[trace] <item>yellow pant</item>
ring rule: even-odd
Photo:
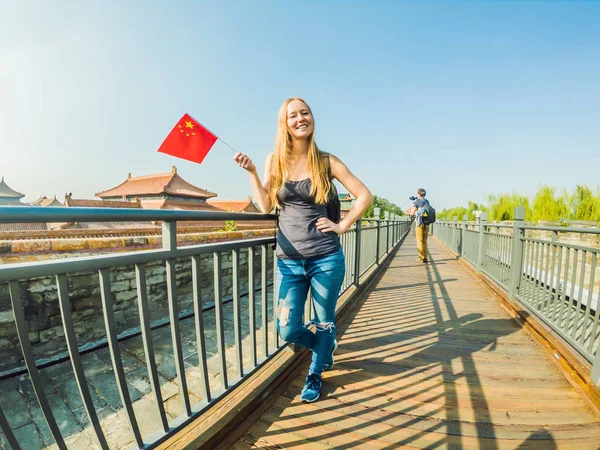
[[[420,260],[423,261],[427,260],[428,250],[427,242],[428,232],[428,225],[424,224],[416,227],[416,232],[417,246]]]

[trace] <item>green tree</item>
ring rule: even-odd
[[[438,215],[439,219],[449,220],[453,220],[453,217],[456,216],[458,220],[463,220],[463,217],[466,213],[468,216],[468,220],[476,220],[475,211],[483,211],[488,212],[488,208],[481,204],[475,202],[469,201],[468,203],[468,207],[458,207],[447,209],[442,210]]]
[[[490,203],[489,214],[488,220],[495,221],[514,220],[514,209],[518,206],[524,206],[526,211],[526,218],[532,218],[532,212],[529,203],[529,198],[515,193],[512,194],[490,195],[489,194],[488,199]]]
[[[535,221],[544,220],[557,220],[566,219],[568,216],[568,208],[565,199],[565,195],[556,197],[554,188],[546,185],[540,185],[531,205],[532,211],[532,215],[531,219]]]
[[[595,197],[591,189],[586,186],[581,185],[577,185],[573,193],[570,197],[570,218],[574,220],[579,220],[600,221],[600,191],[598,188]]]
[[[461,206],[458,207],[447,209],[442,210],[437,216],[441,219],[452,221],[454,216],[456,216],[458,220],[462,221],[464,214],[467,214],[467,208]]]
[[[398,206],[385,198],[375,195],[374,194],[372,203],[363,215],[363,218],[374,218],[374,208],[378,206],[381,210],[381,217],[383,218],[385,214],[385,211],[387,211],[391,214],[404,215],[403,210]]]
[[[469,201],[467,208],[463,206],[445,209],[438,213],[438,219],[452,220],[455,215],[460,221],[466,213],[471,221],[475,218],[474,211],[488,211],[488,220],[493,221],[513,220],[515,207],[524,206],[526,210],[526,219],[530,221],[551,220],[557,221],[567,219],[600,222],[600,186],[596,186],[596,192],[584,185],[577,185],[571,194],[565,190],[560,196],[555,192],[555,188],[547,185],[540,185],[532,201],[528,196],[515,193],[510,194],[488,195],[487,200],[488,206]]]

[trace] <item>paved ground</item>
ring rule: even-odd
[[[251,448],[346,449],[450,448],[499,449],[598,449],[600,445],[600,418],[593,413],[580,395],[562,375],[547,353],[513,320],[493,295],[431,238],[431,264],[423,265],[415,262],[417,255],[414,238],[409,236],[378,283],[357,302],[340,327],[342,334],[334,368],[325,374],[322,398],[311,404],[302,403],[299,398],[304,381],[304,371],[231,448],[238,450]]]

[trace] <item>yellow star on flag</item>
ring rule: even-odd
[[[194,127],[194,126],[191,121],[187,121],[185,122],[186,124],[186,128],[190,128],[193,129]]]

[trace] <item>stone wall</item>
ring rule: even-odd
[[[59,258],[75,255],[82,256],[113,252],[119,252],[135,250],[155,249],[162,247],[162,235],[137,235],[133,236],[117,235],[108,237],[88,236],[80,236],[36,238],[5,240],[0,237],[0,264],[6,264]],[[239,239],[246,239],[258,237],[270,237],[275,235],[275,229],[264,229],[222,232],[184,232],[176,234],[178,246],[193,245]]]
[[[33,346],[36,358],[47,357],[66,350],[55,277],[45,277],[22,281],[20,285],[25,317],[29,327],[29,338]],[[68,274],[69,295],[72,306],[74,325],[79,347],[105,337],[99,277],[98,272],[82,272]],[[139,326],[137,299],[136,274],[134,265],[110,268],[111,289],[115,299],[114,309],[118,333]],[[0,372],[19,364],[22,357],[15,326],[7,283],[0,283]],[[148,306],[153,320],[168,317],[168,307],[165,260],[146,264],[146,275]],[[176,272],[177,300],[180,311],[191,310],[193,306],[192,269],[191,258],[176,260]],[[214,287],[213,254],[200,256],[201,265],[200,286],[203,305],[214,302]],[[222,283],[224,296],[232,295],[232,252],[222,253]],[[248,248],[240,251],[240,289],[242,293],[248,291]],[[261,248],[255,248],[255,278],[259,288],[261,269]],[[267,271],[268,281],[272,281],[273,267],[273,252],[268,245]]]

